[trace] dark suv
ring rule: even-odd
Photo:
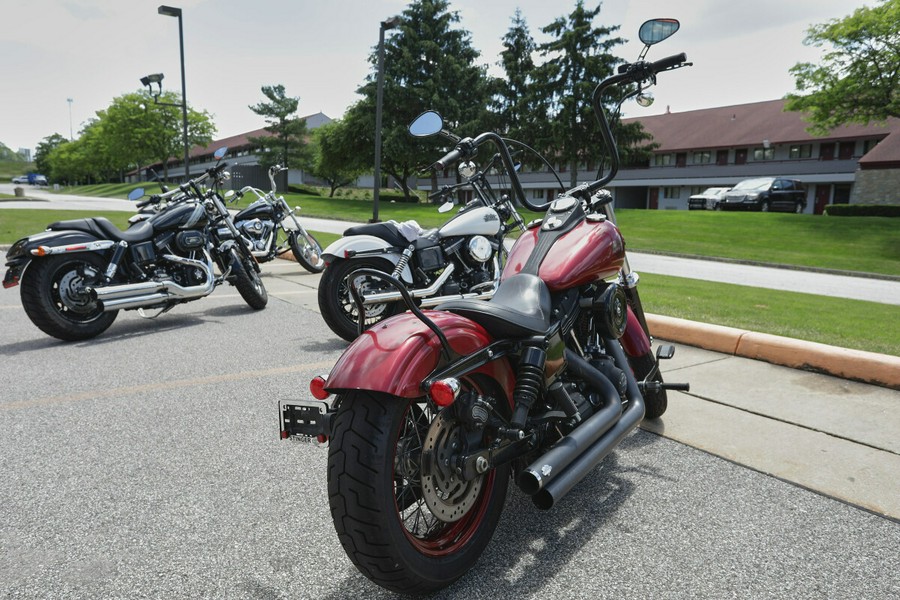
[[[725,210],[757,210],[765,212],[778,210],[789,212],[801,213],[805,210],[807,202],[807,196],[805,187],[801,182],[789,179],[770,177],[743,180],[724,195],[719,203],[719,208]]]

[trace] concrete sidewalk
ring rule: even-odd
[[[900,521],[900,424],[900,390],[863,383],[823,373],[774,364],[767,352],[788,344],[788,354],[808,364],[815,345],[805,347],[789,346],[794,340],[772,336],[756,338],[740,330],[712,331],[708,325],[689,322],[664,323],[665,318],[651,315],[647,318],[656,338],[677,344],[676,357],[660,365],[666,381],[691,383],[690,393],[669,392],[669,409],[661,419],[643,423],[642,428],[734,462],[887,517]],[[308,273],[295,263],[283,260],[264,265],[265,282],[271,297],[318,312],[316,292],[320,276]],[[819,349],[838,363],[845,362],[846,350],[825,346]],[[860,353],[872,361],[900,361],[898,357]],[[706,339],[725,344],[717,351],[700,348]],[[739,353],[750,354],[753,347],[759,355],[749,358]],[[900,375],[900,366],[892,371]]]

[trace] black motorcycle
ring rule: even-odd
[[[54,222],[45,231],[19,240],[7,252],[7,271],[3,281],[4,289],[21,284],[22,305],[31,321],[44,332],[59,339],[71,341],[93,338],[107,329],[115,319],[119,310],[156,309],[155,317],[179,304],[207,296],[225,280],[236,287],[244,300],[254,309],[264,309],[269,297],[259,274],[259,266],[234,226],[216,186],[228,176],[224,162],[175,189],[139,202],[138,208],[166,202],[180,196],[180,200],[161,209],[154,215],[122,231],[105,218],[99,217]],[[136,190],[129,199],[143,196],[143,190]],[[199,186],[210,181],[213,189],[205,190]],[[218,160],[224,155],[224,148],[215,153]],[[219,268],[221,275],[215,276],[214,265]]]
[[[261,262],[267,262],[290,250],[298,263],[311,273],[320,273],[325,267],[321,245],[300,223],[295,216],[295,210],[289,207],[283,196],[276,196],[275,174],[288,169],[277,165],[269,168],[268,174],[272,190],[266,193],[247,185],[238,192],[238,198],[248,193],[256,194],[257,200],[234,216],[235,226],[250,246],[252,254]]]

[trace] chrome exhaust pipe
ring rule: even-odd
[[[96,288],[91,288],[87,291],[98,303],[103,311],[137,308],[152,306],[171,299],[180,300],[193,299],[210,294],[215,289],[215,277],[211,260],[208,256],[206,262],[172,255],[164,255],[163,258],[169,261],[199,268],[204,272],[205,279],[203,283],[193,286],[182,286],[171,280],[159,282],[144,282]]]
[[[446,282],[455,271],[455,265],[451,263],[444,270],[441,274],[429,287],[409,290],[410,293],[413,298],[420,298],[434,295]],[[399,291],[386,292],[362,296],[364,305],[377,304],[389,302],[401,301],[403,297]]]
[[[540,509],[550,509],[607,456],[630,433],[638,426],[645,414],[645,404],[621,347],[616,340],[605,340],[606,347],[615,360],[618,367],[626,373],[629,405],[619,419],[598,439],[580,454],[576,454],[570,464],[561,470],[552,481],[543,485],[541,490],[532,496],[533,503]]]
[[[492,297],[499,284],[501,271],[498,258],[495,254],[494,261],[494,271],[496,275],[493,282],[486,282],[475,287],[483,286],[492,283],[492,290],[481,292],[473,292],[433,297],[455,271],[455,265],[451,262],[434,283],[428,287],[409,291],[413,299],[426,298],[421,303],[421,307],[432,307],[447,301],[465,299],[487,300]],[[364,305],[401,301],[403,297],[398,290],[362,296]]]

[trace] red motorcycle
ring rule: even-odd
[[[360,269],[357,274],[385,279],[402,294],[409,310],[364,330],[339,359],[327,377],[315,377],[309,389],[320,402],[280,403],[282,436],[329,442],[328,491],[334,524],[346,553],[363,574],[383,587],[406,594],[425,594],[446,586],[468,572],[487,545],[502,514],[510,476],[543,510],[554,506],[645,418],[657,418],[667,409],[666,389],[688,390],[688,384],[664,384],[656,362],[672,356],[675,348],[664,344],[654,356],[633,273],[628,268],[622,236],[614,222],[610,194],[600,188],[614,178],[619,164],[616,146],[600,97],[613,85],[625,85],[623,101],[655,83],[657,73],[687,65],[684,53],[651,63],[642,61],[649,47],[678,31],[678,21],[665,19],[644,22],[639,33],[645,47],[638,62],[622,66],[594,90],[592,101],[610,157],[610,173],[593,183],[576,186],[547,205],[532,205],[522,190],[507,144],[496,132],[464,139],[434,166],[441,167],[472,158],[483,143],[491,142],[502,157],[515,196],[531,210],[547,211],[544,220],[529,227],[512,248],[497,291],[489,301],[462,299],[445,302],[434,310],[420,310],[401,282],[377,269]],[[434,135],[444,127],[437,113],[421,115],[409,129],[415,135]],[[360,314],[364,314],[362,292],[351,289]]]

